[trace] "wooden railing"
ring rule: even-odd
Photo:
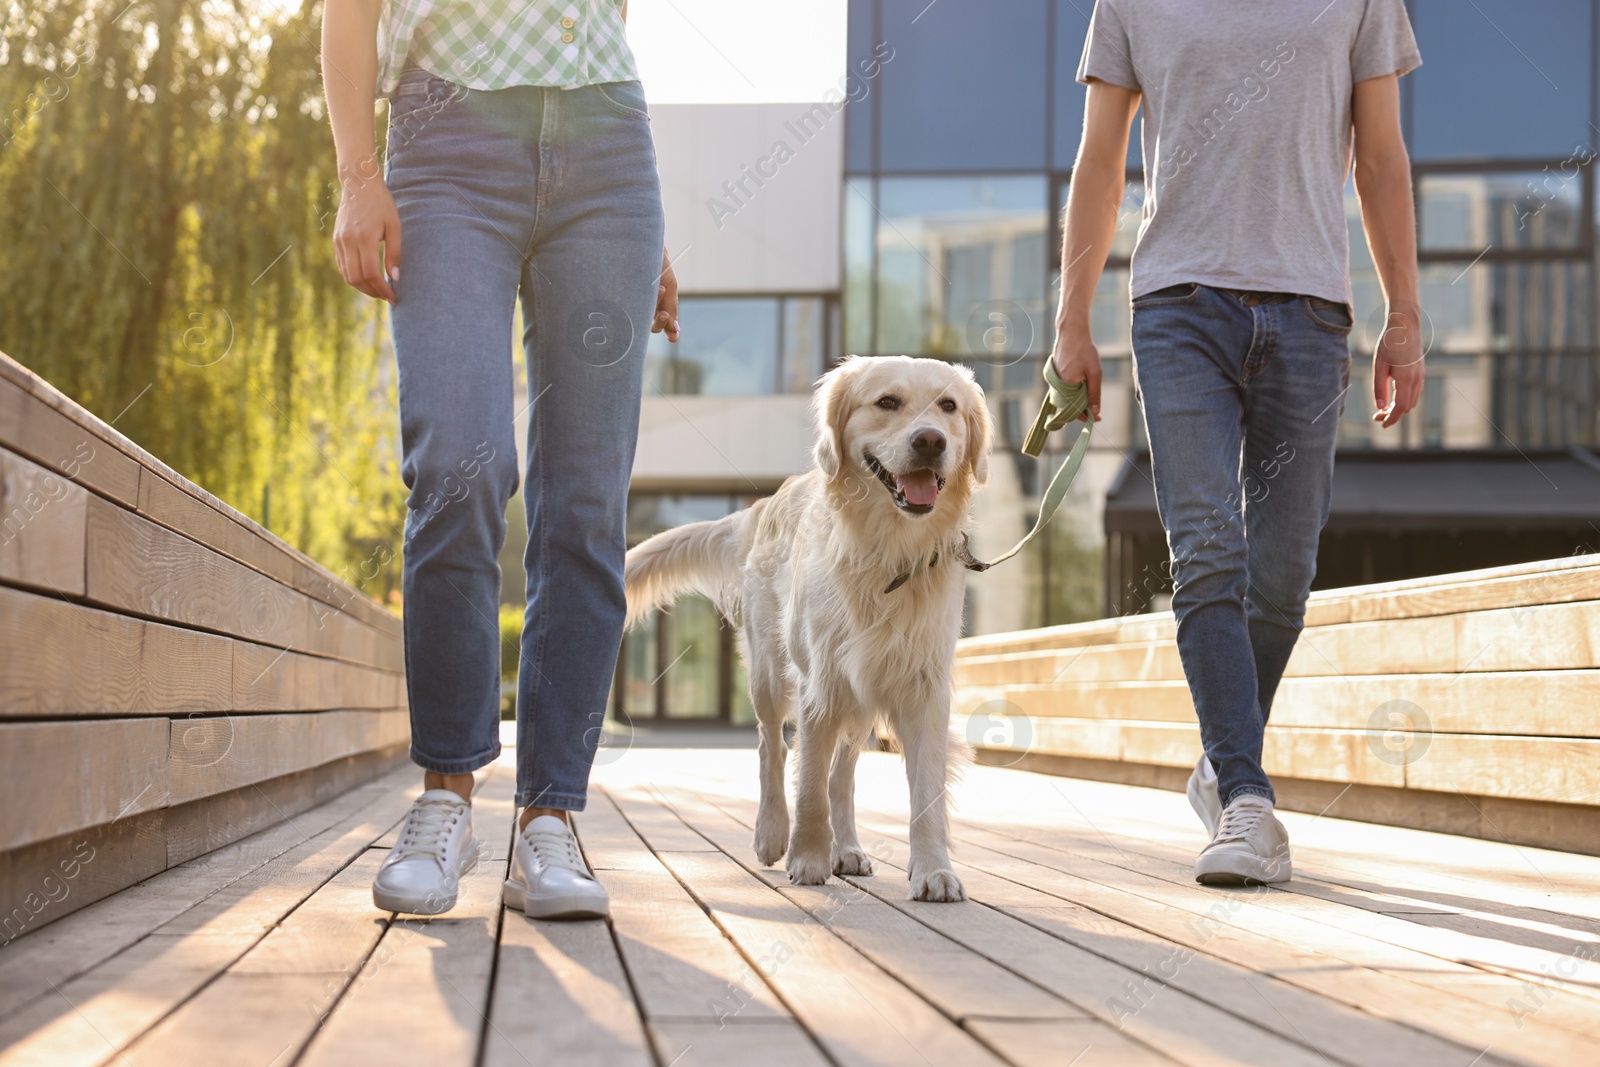
[[[1283,807],[1600,855],[1600,556],[1589,556],[1313,594],[1303,633],[1274,703],[1263,756]],[[974,745],[981,761],[1180,790],[1201,750],[1195,715],[1176,650],[1172,615],[1163,613],[963,640],[957,652],[957,727]]]
[[[0,355],[0,927],[0,943],[133,883],[287,818],[404,760],[408,737],[400,620],[253,522],[185,479],[9,358]]]

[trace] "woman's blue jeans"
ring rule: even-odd
[[[528,384],[526,599],[518,687],[517,804],[581,811],[624,623],[625,503],[637,436],[644,353],[659,283],[665,221],[646,106],[639,83],[473,91],[415,68],[404,74],[392,98],[386,175],[400,212],[403,262],[391,318],[398,369],[404,481],[409,490],[403,569],[405,647],[414,762],[439,773],[466,773],[499,756],[500,637],[497,620],[506,505],[519,484],[514,421],[513,310],[521,296]]]
[[[1171,553],[1178,649],[1198,717],[1204,749],[1216,769],[1223,805],[1242,794],[1275,795],[1261,764],[1264,731],[1273,698],[1303,625],[1305,603],[1315,571],[1319,537],[1328,515],[1337,430],[1349,382],[1351,313],[1346,305],[1303,296],[1239,293],[1192,284],[1171,287],[1135,299],[1132,326],[1136,383],[1150,445],[1157,503]]]

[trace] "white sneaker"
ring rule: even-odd
[[[1245,794],[1235,798],[1223,812],[1219,828],[1212,841],[1198,856],[1194,869],[1197,882],[1210,885],[1244,885],[1286,882],[1291,878],[1292,866],[1287,831],[1275,816],[1272,802],[1260,796]]]
[[[1207,756],[1202,755],[1188,781],[1186,792],[1190,804],[1202,821],[1209,837],[1215,837],[1222,817],[1222,806],[1218,790],[1217,778]]]
[[[510,878],[504,883],[503,896],[504,903],[532,918],[603,918],[609,913],[609,895],[587,867],[580,853],[577,842],[566,822],[556,816],[540,816],[533,819],[517,837],[513,851]]]
[[[460,878],[474,868],[478,858],[477,842],[472,832],[471,805],[450,789],[432,789],[424,791],[414,802],[401,826],[397,843],[383,863],[373,883],[373,903],[382,910],[435,916],[448,911],[456,904]]]

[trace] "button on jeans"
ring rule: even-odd
[[[1261,763],[1264,730],[1276,690],[1303,625],[1305,603],[1315,571],[1318,542],[1329,508],[1337,429],[1349,383],[1348,306],[1304,296],[1241,294],[1188,283],[1147,294],[1132,302],[1135,381],[1150,444],[1157,502],[1172,558],[1178,649],[1199,721],[1203,747],[1217,771],[1224,806],[1240,794],[1275,795]]]
[[[470,773],[499,756],[500,639],[497,618],[506,507],[520,479],[514,437],[513,309],[521,298],[530,411],[524,494],[528,527],[526,600],[518,688],[517,804],[581,811],[620,643],[624,608],[625,501],[636,442],[645,346],[657,296],[665,224],[644,95],[636,81],[577,88],[517,87],[494,91],[467,90],[418,68],[404,73],[392,99],[386,175],[400,214],[403,263],[391,316],[398,369],[404,481],[409,491],[403,571],[405,647],[414,762],[439,773]]]

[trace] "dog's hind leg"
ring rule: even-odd
[[[950,740],[948,732],[948,712],[933,716],[921,709],[914,709],[896,723],[905,759],[910,795],[910,899],[946,902],[966,900],[963,884],[951,868],[948,852],[948,784],[950,777]]]
[[[836,711],[806,701],[801,704],[797,731],[795,816],[786,865],[791,881],[796,884],[817,885],[825,883],[831,870],[832,825],[830,820],[829,777],[841,733],[841,721]]]
[[[829,783],[830,810],[833,838],[831,857],[831,870],[836,875],[869,875],[874,872],[870,859],[860,845],[856,825],[854,802],[856,764],[860,749],[857,738],[845,735],[838,745],[830,772]]]
[[[781,679],[758,679],[752,675],[751,695],[758,719],[758,747],[760,766],[760,795],[754,838],[754,850],[762,866],[772,866],[785,854],[790,828],[785,782],[786,749],[782,728],[788,713],[789,700]]]

